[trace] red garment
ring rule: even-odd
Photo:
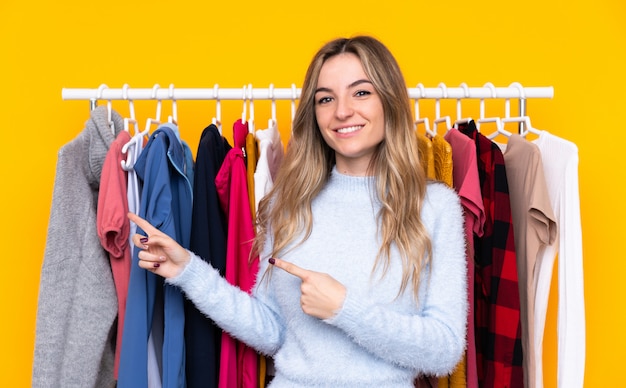
[[[520,301],[515,246],[509,193],[503,154],[495,143],[477,131],[475,124],[472,120],[469,124],[461,124],[458,129],[475,141],[476,147],[478,169],[485,213],[484,233],[482,237],[475,237],[474,249],[475,273],[475,322],[478,377],[480,386],[494,388],[506,387],[510,388],[523,387],[523,358],[521,334]]]
[[[121,166],[121,161],[127,156],[120,152],[122,148],[131,138],[128,132],[121,131],[111,145],[105,158],[102,169],[99,191],[97,213],[97,229],[101,244],[108,253],[118,301],[118,322],[115,355],[114,375],[117,380],[125,313],[131,266],[131,248],[129,243],[130,223],[127,217],[128,210],[127,187],[127,173]]]
[[[248,126],[238,119],[234,125],[235,139],[233,148],[227,153],[224,161],[215,179],[216,187],[220,203],[228,222],[226,255],[226,269],[225,278],[232,284],[236,285],[244,291],[250,293],[254,285],[258,268],[258,256],[250,260],[250,254],[255,231],[249,203],[245,157],[242,149],[245,145],[245,136],[248,132]],[[258,383],[257,369],[258,365],[258,354],[252,349],[224,332],[222,338],[220,361],[219,388],[258,388]]]
[[[483,232],[485,217],[476,157],[476,147],[474,141],[456,129],[450,129],[443,138],[450,143],[452,149],[453,167],[453,186],[459,195],[464,211],[464,218],[467,260],[468,298],[467,354],[466,371],[466,388],[478,388],[474,316],[474,273],[475,269],[474,262],[474,236],[481,237]]]

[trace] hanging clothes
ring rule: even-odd
[[[443,136],[437,134],[429,140],[432,142],[433,154],[434,172],[436,179],[442,181],[449,187],[453,187],[453,163],[451,146]]]
[[[127,172],[127,195],[129,212],[139,215],[140,209],[140,203],[141,189],[139,179],[134,169],[134,165],[139,158],[147,140],[144,134],[140,132],[135,134],[127,144],[126,159],[123,163],[123,167]],[[148,388],[162,388],[159,363],[156,351],[156,345],[154,341],[154,337],[151,332],[148,339],[148,360],[147,364],[148,376]],[[135,223],[129,220],[130,230],[129,242],[131,257],[131,267],[132,265],[132,257],[136,248],[132,241],[132,237],[136,232],[137,227]],[[121,347],[119,351],[121,357]]]
[[[432,143],[435,175],[436,179],[443,182],[449,187],[454,188],[453,183],[453,163],[452,150],[451,146],[445,138],[438,134],[434,136],[428,136]],[[438,388],[463,388],[467,387],[467,350],[451,374],[440,378],[438,384]],[[468,322],[469,320],[469,311],[473,309],[468,303]]]
[[[279,131],[276,125],[271,125],[266,129],[255,131],[256,140],[258,144],[258,161],[254,175],[255,191],[254,189],[255,205],[257,210],[259,202],[271,189],[277,173],[284,157],[284,146],[281,140]]]
[[[535,144],[527,141],[518,134],[512,134],[505,145],[500,146],[504,149],[504,156],[511,201],[512,220],[514,224],[518,275],[520,291],[520,309],[522,325],[522,340],[524,359],[524,387],[529,388],[534,388],[536,380],[535,374],[534,317],[536,281],[535,277],[538,253],[548,245],[553,243],[556,238],[556,221],[551,206],[546,184],[540,150]]]
[[[127,185],[127,173],[122,167],[121,163],[125,155],[121,152],[124,145],[130,141],[131,137],[127,131],[121,131],[109,148],[103,164],[98,199],[97,216],[96,220],[98,235],[103,248],[108,252],[113,277],[115,285],[118,304],[114,376],[117,380],[127,296],[131,264],[131,252],[129,240],[130,234],[130,224],[127,216],[128,210]]]
[[[260,200],[271,190],[276,175],[284,156],[284,147],[277,127],[275,121],[270,120],[270,124],[267,129],[257,130],[254,134],[257,145],[256,149],[258,158],[255,169],[253,171],[253,189],[254,207],[253,214],[255,218]],[[273,372],[273,360],[261,355],[259,359],[259,388],[265,388],[266,384],[271,380]],[[248,166],[248,174],[250,174],[250,166]]]
[[[190,244],[190,250],[208,262],[224,276],[226,271],[226,235],[227,225],[225,215],[220,206],[215,182],[215,178],[227,154],[232,147],[220,133],[216,125],[212,124],[203,130],[197,150],[194,177],[192,221]],[[219,366],[222,330],[211,320],[201,313],[191,301],[185,298],[184,304],[185,310],[185,335],[187,388],[206,387],[217,387],[219,379]]]
[[[248,197],[251,214],[253,220],[253,224],[256,224],[257,201],[255,197],[255,173],[259,156],[259,150],[255,134],[251,133],[247,133],[245,140],[245,145],[247,185]],[[264,356],[258,354],[257,367],[257,386],[260,388],[264,387],[265,383],[266,365],[266,360]]]
[[[578,148],[574,143],[556,136],[546,131],[540,131],[539,137],[533,141],[541,152],[548,192],[558,227],[558,236],[555,242],[547,246],[541,254],[536,296],[535,317],[535,354],[537,387],[541,387],[543,382],[542,363],[543,336],[554,261],[557,255],[559,259],[558,272],[558,335],[558,368],[557,381],[559,388],[583,387],[584,379],[586,344],[583,263],[582,237],[578,175]]]
[[[440,135],[432,136],[429,134],[425,134],[417,133],[420,162],[428,179],[438,180],[443,182],[452,188],[452,156],[449,144]],[[427,387],[438,388],[449,388],[451,375],[439,378],[436,376],[422,376],[413,383],[416,388]],[[464,373],[464,365],[457,365],[457,372],[453,373],[458,376],[462,372]]]
[[[251,214],[253,221],[256,217],[257,202],[255,198],[255,179],[254,179],[259,153],[255,135],[252,133],[247,133],[245,140],[245,155],[247,178],[247,185],[248,197]]]
[[[227,154],[223,164],[219,171],[215,181],[221,207],[225,214],[228,223],[227,234],[227,250],[226,280],[248,293],[252,291],[258,270],[258,257],[251,257],[251,248],[255,233],[248,196],[246,166],[244,153],[245,147],[245,139],[248,133],[248,125],[240,119],[233,124],[234,136],[234,146]],[[257,388],[257,371],[258,355],[254,350],[224,332],[222,337],[219,384],[219,388]]]
[[[428,179],[436,179],[435,172],[434,158],[433,151],[433,146],[431,140],[423,134],[416,132],[417,137],[418,141],[418,148],[420,163],[424,169],[424,173]]]
[[[485,216],[484,236],[475,239],[474,246],[475,271],[474,312],[476,338],[478,375],[479,385],[490,387],[523,387],[523,357],[521,341],[520,302],[514,236],[511,214],[508,185],[502,152],[495,143],[477,131],[474,120],[468,123],[459,125],[459,130],[474,140],[476,146],[478,169]]]
[[[112,128],[109,122],[107,106],[102,106],[93,110],[82,132],[59,150],[48,230],[39,290],[32,383],[32,387],[114,387],[114,345],[115,322],[118,307],[115,286],[107,253],[100,243],[96,227],[97,200],[103,163],[110,146],[123,127],[123,120],[117,112],[111,111]]]
[[[179,289],[165,284],[162,278],[138,266],[138,253],[136,249],[133,256],[120,363],[118,387],[148,387],[147,365],[148,361],[148,353],[147,344],[150,333],[154,334],[154,341],[161,364],[163,388],[176,388],[185,386],[184,329],[183,295]],[[189,247],[191,223],[193,167],[189,162],[191,153],[189,147],[179,138],[177,125],[170,123],[162,125],[152,134],[134,167],[142,184],[140,216],[185,247]],[[138,228],[137,233],[146,234]]]
[[[474,256],[474,239],[482,237],[485,223],[485,212],[483,204],[478,169],[475,143],[467,136],[452,128],[444,135],[444,139],[449,143],[452,150],[453,166],[453,185],[460,198],[464,213],[464,220],[467,262],[468,308],[467,342],[465,370],[467,388],[478,388],[474,311],[474,293],[475,273]]]

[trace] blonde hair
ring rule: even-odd
[[[273,243],[271,253],[272,257],[280,257],[299,234],[303,236],[301,243],[310,235],[312,226],[312,201],[327,182],[335,162],[334,152],[323,139],[316,120],[314,96],[321,68],[327,59],[342,53],[352,53],[360,59],[365,72],[381,99],[384,113],[385,136],[370,163],[370,171],[375,177],[377,195],[382,205],[378,215],[381,244],[373,271],[382,264],[384,274],[389,265],[392,244],[396,245],[402,259],[403,275],[399,293],[403,292],[411,282],[413,293],[417,298],[422,270],[430,263],[432,251],[430,238],[421,220],[421,210],[426,188],[426,178],[419,160],[417,142],[406,85],[400,69],[394,57],[382,43],[370,36],[358,36],[351,38],[341,38],[328,42],[317,52],[308,68],[302,88],[300,100],[294,119],[292,134],[282,163],[271,191],[260,202],[257,217],[257,232],[252,251],[258,254],[270,236]]]

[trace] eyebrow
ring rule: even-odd
[[[360,79],[355,81],[348,85],[347,89],[349,89],[364,83],[372,84],[371,80],[365,79]],[[315,90],[315,93],[322,92],[332,92],[331,88],[321,87]]]

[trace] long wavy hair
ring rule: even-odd
[[[417,298],[422,270],[430,263],[432,251],[431,240],[421,220],[421,210],[426,188],[426,178],[419,161],[417,140],[405,81],[398,64],[389,50],[380,41],[368,36],[358,36],[350,38],[341,38],[328,42],[315,55],[306,73],[297,110],[294,117],[292,133],[285,155],[272,189],[260,202],[256,220],[257,232],[252,251],[258,254],[270,236],[273,243],[271,251],[272,257],[282,257],[290,243],[302,243],[310,235],[312,227],[312,201],[327,182],[335,162],[335,153],[324,141],[316,120],[314,96],[321,68],[328,59],[342,53],[352,53],[360,59],[365,73],[379,95],[383,105],[385,133],[384,140],[379,144],[368,170],[375,178],[376,194],[382,205],[378,214],[379,232],[382,240],[373,271],[382,264],[384,276],[389,266],[391,248],[394,243],[402,259],[403,274],[399,294],[411,283],[413,294]],[[303,236],[299,242],[295,242],[296,236]]]

